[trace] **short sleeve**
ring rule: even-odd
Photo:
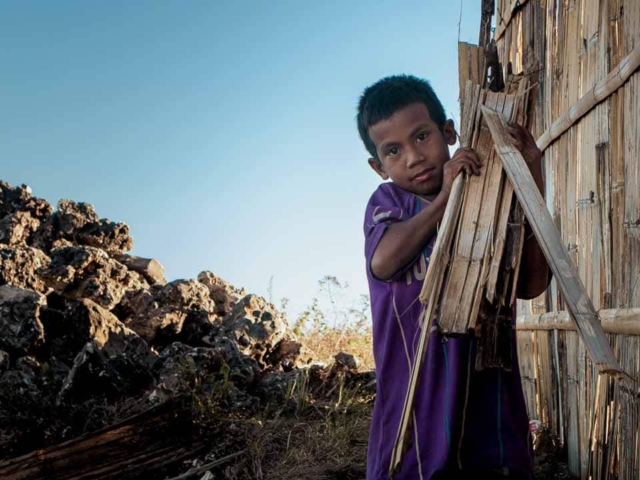
[[[364,223],[366,268],[370,278],[382,281],[376,278],[371,271],[371,260],[382,237],[390,225],[407,220],[411,217],[411,198],[403,198],[392,189],[389,184],[383,184],[374,192],[367,205]],[[395,281],[403,275],[414,264],[414,260],[393,275],[387,282]]]

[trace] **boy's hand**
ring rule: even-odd
[[[444,163],[442,191],[448,194],[451,190],[454,181],[457,176],[462,170],[466,171],[468,175],[480,175],[480,169],[482,165],[476,153],[470,148],[459,148],[454,154],[450,160]]]
[[[519,150],[526,162],[537,184],[542,180],[542,153],[528,129],[514,122],[513,122],[508,125],[508,130],[514,142],[514,146]]]

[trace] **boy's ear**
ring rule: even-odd
[[[447,120],[443,127],[443,134],[444,138],[448,145],[454,145],[457,140],[457,134],[452,120]]]
[[[368,162],[371,168],[384,180],[388,180],[390,178],[384,169],[384,168],[381,162],[374,158],[370,158],[369,157]]]

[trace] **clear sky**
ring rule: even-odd
[[[282,297],[290,298],[289,317],[293,316],[318,295],[318,280],[328,274],[350,283],[351,294],[368,293],[364,267],[362,221],[366,202],[380,181],[366,163],[367,154],[356,132],[355,117],[357,100],[364,87],[389,74],[410,73],[429,79],[451,117],[458,120],[457,44],[461,11],[460,40],[477,43],[481,0],[445,1],[426,0],[228,1],[19,1],[2,1],[0,19],[0,179],[14,185],[28,183],[36,194],[55,205],[61,197],[91,203],[101,217],[130,224],[134,240],[133,254],[156,258],[164,265],[167,279],[194,278],[206,268],[236,285],[279,302]]]

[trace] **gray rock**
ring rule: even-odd
[[[58,294],[70,299],[88,298],[105,308],[110,310],[118,303],[126,291],[148,287],[138,274],[134,272],[129,272],[125,266],[112,259],[102,250],[91,247],[65,247],[56,249],[51,252],[51,262],[47,267],[38,269],[37,273],[42,277],[46,285],[51,288]]]
[[[2,350],[0,350],[0,374],[1,374],[9,369],[10,363],[10,357],[8,353]]]
[[[128,313],[124,323],[150,343],[163,346],[185,337],[180,335],[185,322],[190,314],[200,312],[205,316],[215,311],[215,303],[209,298],[208,291],[205,286],[193,280],[176,280],[162,287],[155,287],[146,292],[139,291],[126,296],[116,310],[121,318]],[[202,318],[195,318],[194,323],[201,322]],[[191,324],[190,328],[192,332],[195,325]]]
[[[67,349],[71,350],[84,339],[85,341],[74,360],[72,368],[64,382],[58,398],[58,403],[73,397],[76,401],[93,396],[104,395],[111,398],[127,393],[131,394],[147,386],[152,382],[151,367],[154,357],[147,343],[134,332],[121,323],[115,316],[90,300],[82,299],[66,317],[72,330],[68,331]]]
[[[58,202],[55,215],[60,232],[67,238],[74,238],[76,234],[89,224],[99,222],[100,218],[96,213],[92,205],[82,202],[76,202],[69,200],[63,199]]]
[[[150,350],[148,344],[138,335],[119,321],[116,316],[89,299],[83,299],[69,305],[62,317],[45,322],[46,331],[48,336],[55,337],[57,341],[57,347],[52,353],[60,358],[68,360],[71,353],[71,359],[88,343],[92,343],[109,358],[117,355],[124,354],[146,363]]]
[[[334,367],[344,370],[353,371],[357,371],[359,364],[359,362],[356,357],[352,355],[345,352],[338,352],[334,357]]]
[[[284,405],[286,401],[296,402],[293,396],[289,395],[293,393],[293,387],[296,382],[300,380],[301,370],[294,370],[289,372],[275,371],[267,373],[256,385],[256,392],[260,398],[265,403],[270,403],[274,405]]]
[[[120,255],[115,258],[130,270],[135,271],[143,275],[144,277],[150,285],[165,285],[167,281],[164,275],[164,268],[157,260],[128,255]]]
[[[286,321],[272,305],[268,303],[262,298],[255,295],[248,295],[242,299],[222,321],[219,335],[227,337],[235,341],[240,351],[256,360],[261,367],[266,367],[269,363],[269,355],[275,352],[277,347],[280,342],[293,336],[289,329]]]
[[[250,358],[240,353],[232,342],[222,343],[216,348],[192,347],[175,342],[162,351],[154,368],[158,377],[157,387],[151,395],[156,401],[184,394],[194,394],[207,397],[217,397],[217,402],[233,409],[245,408],[255,403],[257,399],[247,395],[246,391],[258,379],[259,369],[256,362]]]
[[[47,267],[50,262],[50,258],[41,251],[32,247],[24,246],[19,246],[11,247],[7,245],[0,244],[0,285],[9,284],[13,286],[36,291],[40,293],[47,294],[50,290],[46,285],[44,281],[37,273],[39,269]]]
[[[11,187],[8,183],[0,181],[0,220],[11,213],[20,212],[29,212],[33,218],[43,221],[50,216],[53,210],[50,204],[42,199],[32,196],[30,187],[23,185],[16,187]]]
[[[289,333],[284,339],[279,342],[268,356],[269,363],[273,365],[280,365],[285,370],[291,370],[297,366],[297,361],[301,353],[303,346],[301,343],[296,340],[292,333]],[[291,338],[286,338],[290,336]]]
[[[229,283],[209,271],[204,271],[199,274],[197,278],[199,282],[206,286],[210,293],[210,298],[216,303],[216,315],[224,316],[231,312],[231,311],[239,301],[247,295],[246,289],[237,289]]]
[[[28,212],[23,211],[19,211],[7,215],[0,220],[0,243],[6,244],[11,246],[22,245],[26,245],[32,234],[37,231],[40,226],[41,221],[35,218]]]
[[[44,341],[44,329],[39,317],[41,307],[46,304],[45,297],[36,292],[8,285],[1,285],[0,290],[0,348],[9,352],[27,354],[35,351]]]
[[[58,208],[55,214],[55,221],[62,236],[78,245],[84,245],[102,249],[112,255],[120,255],[132,249],[133,242],[128,225],[121,223],[115,223],[108,220],[99,218],[92,205],[85,203],[80,203],[69,200],[61,200],[58,204]]]

